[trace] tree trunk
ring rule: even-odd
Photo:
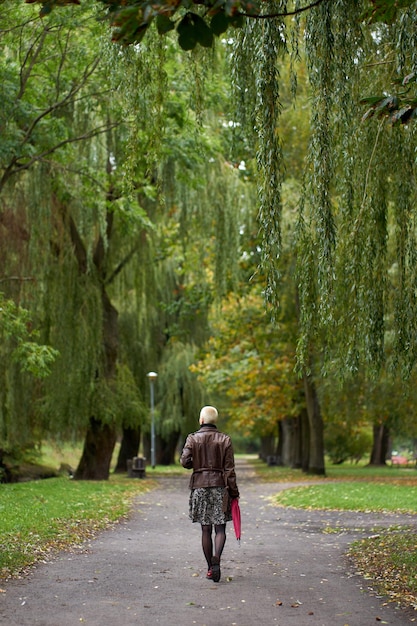
[[[383,423],[373,424],[373,446],[370,460],[369,465],[373,466],[377,466],[386,465],[386,461],[389,445],[389,435],[390,437],[389,428]]]
[[[275,437],[271,435],[267,436],[261,437],[261,442],[259,456],[263,461],[266,461],[268,456],[275,456]]]
[[[323,422],[317,393],[313,379],[311,375],[304,374],[304,385],[306,400],[308,417],[310,446],[309,447],[309,454],[308,473],[318,475],[325,475],[324,453]]]
[[[140,444],[141,430],[140,428],[124,428],[122,438],[121,445],[114,473],[125,473],[127,470],[127,460],[132,458],[138,455],[139,448]]]
[[[307,473],[309,468],[310,448],[310,431],[308,415],[307,409],[306,407],[301,410],[299,418],[300,422],[300,434],[299,432],[300,439],[299,443],[300,449],[300,466],[303,472]]]
[[[297,418],[287,417],[279,421],[279,445],[278,464],[288,467],[294,467],[294,458],[295,442],[297,438]]]
[[[155,461],[157,465],[170,465],[175,463],[175,455],[178,443],[181,433],[176,431],[169,434],[167,439],[162,438],[159,434],[155,434]],[[151,448],[151,437],[149,433],[146,433],[143,438],[143,444],[145,455],[150,460]]]
[[[116,441],[116,429],[111,425],[102,423],[101,420],[91,417],[87,431],[82,456],[74,476],[75,480],[108,480],[112,455]]]
[[[1,448],[0,450],[0,484],[3,483],[9,483],[13,481],[13,477],[11,469],[10,469],[4,459],[5,454],[3,450]]]
[[[180,435],[181,433],[178,431],[174,431],[167,436],[167,438],[163,438],[160,436],[156,436],[156,460],[157,464],[167,466],[175,463],[175,454]]]
[[[112,456],[116,442],[116,427],[111,424],[102,423],[100,416],[92,416],[90,420],[85,439],[83,453],[78,467],[73,478],[81,480],[108,480]],[[107,382],[115,378],[119,343],[118,328],[118,313],[111,303],[104,287],[102,293],[103,315],[103,343],[104,351],[103,374]]]
[[[278,439],[276,449],[276,453],[277,465],[282,466],[284,465],[283,458],[283,453],[285,433],[284,428],[283,430],[282,420],[278,420],[277,428],[278,432]]]
[[[300,469],[302,466],[303,451],[302,440],[302,418],[301,414],[294,418],[293,435],[291,442],[291,465],[292,469]]]

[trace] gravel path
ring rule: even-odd
[[[235,540],[232,525],[228,523],[228,538],[223,556],[221,581],[217,584],[205,579],[206,568],[200,544],[200,527],[188,520],[188,472],[182,478],[160,478],[157,490],[138,497],[130,518],[71,553],[61,553],[51,562],[38,565],[27,577],[3,583],[0,598],[0,624],[10,626],[72,626],[83,624],[90,626],[235,626],[365,626],[379,624],[402,626],[417,621],[417,612],[398,609],[373,593],[367,582],[355,574],[343,554],[350,542],[375,532],[378,528],[401,524],[417,526],[417,516],[308,511],[278,508],[271,505],[269,497],[289,485],[257,483],[249,466],[237,463],[237,476],[241,493],[242,527],[243,532],[241,546]]]

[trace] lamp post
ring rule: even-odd
[[[151,417],[151,465],[154,470],[155,467],[155,433],[154,410],[154,384],[157,378],[158,374],[155,372],[150,372],[147,374],[150,384],[150,395]]]

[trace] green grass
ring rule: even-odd
[[[74,481],[67,478],[59,478],[5,485],[0,485],[0,577],[4,578],[19,572],[24,568],[58,549],[69,547],[83,540],[120,519],[129,512],[134,495],[150,488],[153,482],[149,480],[133,480],[112,477],[111,481]]]
[[[250,461],[259,476],[262,480],[274,482],[314,481],[343,480],[368,481],[382,480],[380,481],[408,482],[413,480],[417,486],[417,469],[408,467],[392,467],[388,465],[384,467],[371,467],[363,462],[359,464],[344,463],[339,465],[326,464],[326,476],[316,476],[305,474],[299,470],[275,466],[269,467],[262,461],[257,458],[253,457]]]
[[[296,487],[281,492],[276,496],[275,501],[278,505],[309,509],[323,509],[369,511],[378,511],[412,513],[417,513],[417,486],[399,485],[386,482],[329,482],[324,484]]]
[[[27,567],[55,552],[60,549],[67,549],[79,543],[103,529],[116,522],[130,511],[132,500],[135,495],[155,486],[152,479],[167,475],[173,476],[183,474],[185,470],[178,464],[169,467],[157,466],[153,469],[147,464],[145,480],[128,479],[126,475],[111,475],[109,481],[79,481],[69,480],[67,476],[60,478],[51,478],[13,484],[0,485],[0,579],[15,576]],[[45,442],[36,458],[37,463],[58,470],[61,464],[66,464],[76,469],[82,452],[82,444],[59,446],[50,442]],[[113,457],[111,467],[115,466],[119,450],[117,445]]]

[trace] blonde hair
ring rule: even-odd
[[[217,422],[218,416],[218,412],[216,408],[212,406],[206,406],[201,409],[200,413],[200,417],[199,419],[200,425],[204,423],[205,424],[214,424]]]

